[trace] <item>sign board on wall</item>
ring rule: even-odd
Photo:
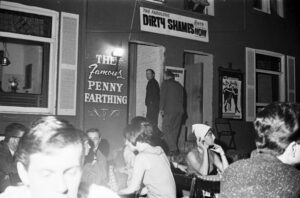
[[[189,39],[206,42],[209,42],[208,29],[208,22],[206,21],[184,16],[158,10],[146,8],[144,7],[140,7],[140,22],[141,30],[143,31],[161,34],[174,36]]]
[[[120,116],[120,106],[127,106],[127,90],[124,85],[126,81],[126,77],[123,71],[118,64],[116,58],[109,55],[103,54],[96,54],[95,57],[96,62],[87,66],[87,77],[84,98],[87,114],[90,117],[96,117],[97,119],[105,121],[106,120],[115,118]]]
[[[184,68],[173,67],[171,66],[166,66],[165,69],[166,71],[169,70],[175,75],[175,80],[179,82],[183,87],[184,85],[184,72],[185,72]]]

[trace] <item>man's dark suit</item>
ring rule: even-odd
[[[160,90],[158,82],[153,78],[149,80],[146,89],[146,96],[145,103],[147,107],[147,113],[146,117],[149,122],[154,126],[157,127],[158,118],[159,110],[160,92]]]
[[[182,118],[184,111],[183,107],[184,99],[184,88],[181,86],[182,85],[173,79],[168,79],[170,80],[165,80],[162,84],[161,88],[160,109],[160,110],[164,112],[164,114],[162,128],[167,145],[168,143],[168,148],[170,152],[173,152],[178,150],[177,145],[177,141],[181,126]]]

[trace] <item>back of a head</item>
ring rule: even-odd
[[[136,126],[140,126],[142,123],[147,122],[148,122],[146,118],[141,116],[137,116],[133,118],[132,119],[130,123],[131,125]]]
[[[54,149],[58,149],[63,148],[69,145],[76,144],[80,144],[83,148],[83,137],[84,135],[82,131],[75,129],[72,125],[65,121],[52,116],[46,116],[48,117],[43,117],[35,121],[30,128],[29,132],[27,133],[21,138],[18,149],[16,153],[16,160],[22,163],[27,169],[30,163],[29,161],[30,155],[37,153],[49,153]]]
[[[25,134],[23,133],[27,132],[27,128],[23,125],[18,123],[12,123],[8,125],[5,129],[5,139],[7,142],[9,138],[12,137],[16,137],[20,138]]]
[[[272,151],[278,155],[283,153],[288,145],[293,141],[300,141],[299,133],[298,128],[298,124],[299,112],[297,107],[295,104],[285,103],[272,103],[259,112],[255,121],[254,122],[254,126],[257,133],[256,145],[258,149],[268,149]]]
[[[152,144],[152,140],[153,130],[152,125],[147,122],[144,122],[139,125],[135,125],[131,124],[127,126],[124,130],[124,137],[135,146],[137,142]]]

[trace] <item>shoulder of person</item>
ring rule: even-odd
[[[114,198],[119,198],[121,197],[116,194],[116,193],[109,189],[103,186],[99,186],[99,185],[92,184],[89,189],[89,190],[87,198],[97,198],[101,197]]]
[[[28,198],[32,197],[30,195],[29,189],[25,186],[9,186],[9,188],[8,186],[4,192],[0,194],[0,198]]]
[[[253,165],[253,161],[252,163],[250,158],[248,159],[242,159],[235,162],[229,165],[224,171],[223,176],[225,177],[227,175],[230,177],[237,172],[241,172],[250,170],[251,165]]]
[[[193,148],[193,149],[189,151],[186,157],[187,159],[196,158],[198,157],[196,156],[200,154],[200,152],[195,148]]]

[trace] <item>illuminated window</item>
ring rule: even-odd
[[[53,114],[55,111],[55,95],[56,79],[57,55],[58,13],[50,10],[34,7],[27,6],[15,3],[2,1],[0,5],[0,51],[3,51],[2,56],[6,56],[9,60],[10,64],[4,66],[0,66],[0,111],[11,113],[26,113]]]

